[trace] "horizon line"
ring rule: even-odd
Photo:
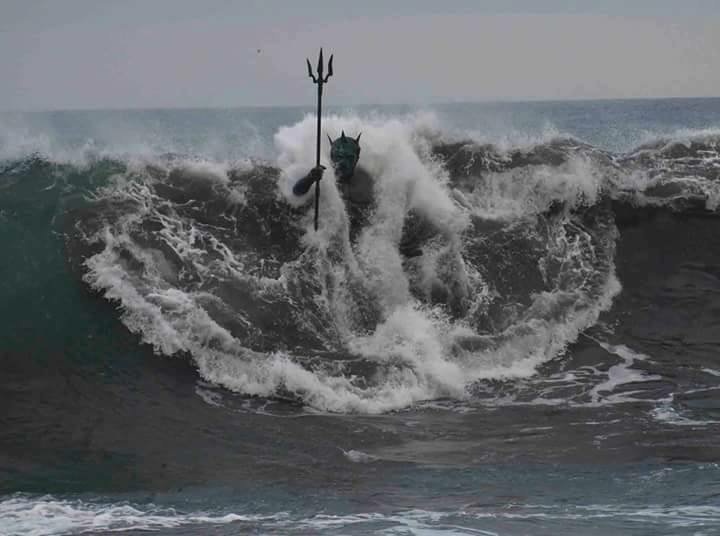
[[[566,98],[536,98],[504,99],[500,98],[471,100],[448,100],[440,99],[429,102],[399,102],[377,103],[364,102],[340,104],[334,104],[326,103],[325,110],[330,109],[360,107],[404,107],[419,108],[437,106],[462,105],[525,104],[592,102],[656,101],[687,100],[707,100],[720,99],[720,96],[674,96],[652,97],[613,97],[591,98],[584,97]],[[179,111],[240,110],[296,109],[315,108],[313,103],[306,104],[265,104],[182,106],[164,106],[92,107],[85,108],[81,107],[26,109],[0,109],[0,114],[25,113],[105,112]]]

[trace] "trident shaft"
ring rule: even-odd
[[[309,76],[318,87],[317,122],[316,159],[316,166],[320,166],[321,121],[322,105],[323,86],[333,74],[333,55],[331,55],[328,64],[328,73],[323,78],[324,70],[323,52],[321,47],[317,68],[317,77],[313,72],[309,59],[306,59]],[[316,232],[318,228],[319,200],[320,196],[319,181],[316,182],[315,197],[315,207],[314,228]]]

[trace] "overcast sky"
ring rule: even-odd
[[[327,90],[327,101],[336,104],[538,99],[720,96],[720,0],[485,0],[0,0],[0,109],[10,110],[181,107],[313,104],[313,88],[306,74],[305,57],[315,60],[319,45],[335,55],[335,76]]]

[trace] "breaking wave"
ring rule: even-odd
[[[557,357],[606,311],[621,288],[614,271],[618,227],[657,210],[714,214],[719,202],[720,137],[710,131],[650,142],[626,154],[611,153],[558,133],[522,146],[495,145],[450,137],[426,118],[368,118],[335,115],[324,120],[327,132],[364,132],[360,166],[375,178],[377,205],[365,229],[351,242],[346,208],[333,180],[321,182],[320,229],[312,231],[312,203],[292,198],[289,186],[313,165],[315,122],[311,116],[275,132],[275,159],[193,157],[173,152],[133,155],[83,150],[81,159],[50,158],[41,154],[6,159],[0,189],[31,175],[53,176],[52,188],[76,187],[79,193],[67,207],[63,227],[68,265],[86,284],[119,307],[122,323],[161,355],[189,358],[205,380],[244,395],[294,400],[320,411],[377,413],[401,409],[429,399],[470,399],[479,381],[533,376],[539,366]]]

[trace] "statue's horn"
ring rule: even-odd
[[[341,138],[344,140],[345,138],[344,129],[341,134]]]
[[[359,141],[362,134],[362,132],[360,132],[356,138],[355,140],[359,145]]]
[[[330,145],[332,145],[333,141],[329,135],[329,134],[326,133],[327,137],[329,141]]]

